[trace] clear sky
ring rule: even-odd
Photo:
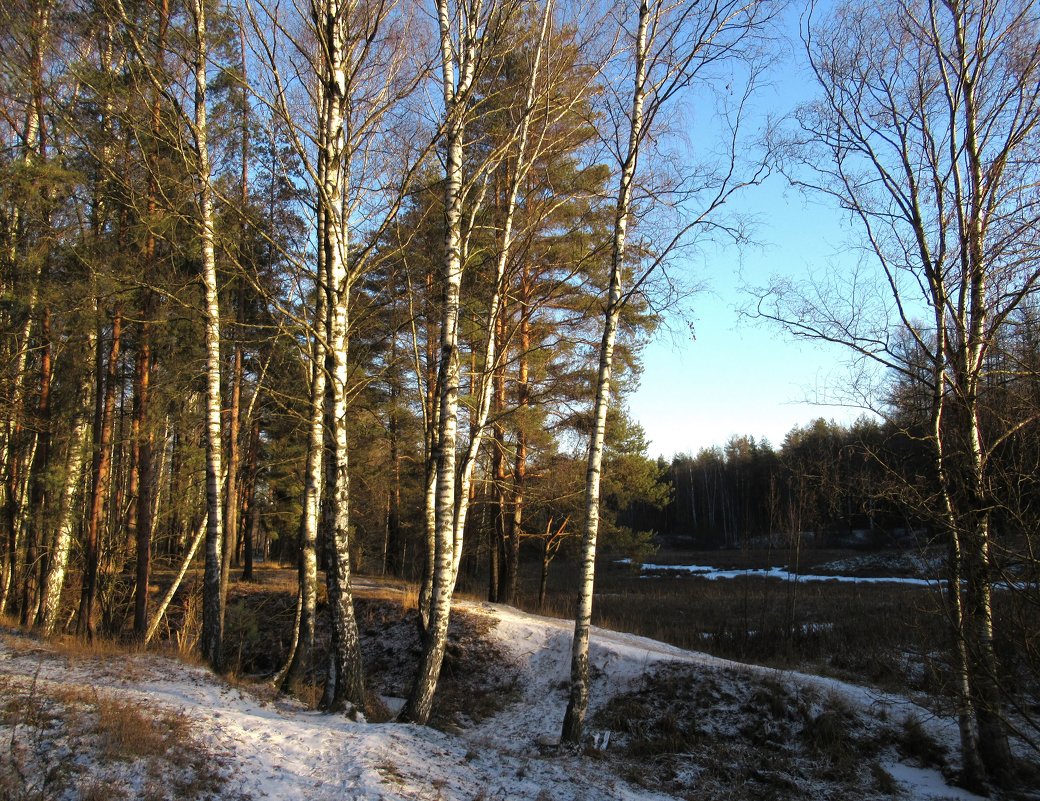
[[[756,217],[755,238],[761,246],[742,249],[720,247],[683,266],[706,288],[690,301],[697,338],[660,335],[646,348],[641,388],[628,400],[631,415],[642,424],[650,441],[650,456],[667,456],[722,444],[733,435],[751,435],[779,446],[789,429],[820,417],[848,423],[864,413],[862,409],[819,405],[845,377],[849,353],[841,347],[789,339],[778,326],[742,320],[737,310],[752,298],[743,288],[765,285],[773,274],[797,279],[847,260],[842,254],[853,232],[845,215],[814,200],[810,203],[779,174],[741,197],[739,209]],[[777,114],[786,113],[815,90],[796,43],[772,75],[772,86],[764,91],[760,104]],[[792,14],[787,29],[797,43],[798,17]]]
[[[706,289],[691,300],[696,339],[665,334],[656,338],[644,351],[644,371],[640,388],[629,400],[630,411],[646,430],[652,456],[667,456],[722,444],[733,435],[751,435],[778,445],[791,428],[821,417],[848,423],[863,413],[863,409],[822,405],[847,376],[848,353],[840,347],[790,339],[778,326],[742,320],[736,309],[750,301],[745,286],[763,286],[774,272],[796,277],[833,262],[845,236],[839,214],[817,207],[804,207],[797,192],[784,201],[782,183],[777,179],[775,186],[764,188],[761,202],[769,204],[770,223],[760,225],[759,237],[771,244],[739,253],[734,249],[709,254],[702,264],[689,265],[696,275],[703,276]],[[833,227],[833,236],[827,240],[828,221]]]

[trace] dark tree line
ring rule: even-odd
[[[900,504],[886,466],[898,463],[910,470],[926,461],[926,451],[898,426],[865,419],[843,426],[821,418],[790,431],[779,448],[753,437],[733,437],[723,446],[700,451],[697,455],[677,455],[666,469],[673,491],[672,503],[649,521],[662,534],[677,535],[699,548],[788,547],[797,534],[805,544],[820,547],[913,545],[923,520],[910,507]]]

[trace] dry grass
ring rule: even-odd
[[[749,799],[854,799],[874,797],[882,780],[875,768],[896,734],[891,731],[882,737],[837,697],[821,697],[811,688],[727,670],[713,670],[701,666],[667,665],[646,676],[640,690],[613,698],[593,719],[593,725],[616,734],[610,741],[624,775],[631,781],[678,798],[742,801]],[[894,782],[883,794],[895,794]]]
[[[106,758],[127,761],[165,756],[173,744],[191,739],[188,719],[182,714],[164,710],[144,712],[139,706],[110,697],[98,697],[96,705],[97,715],[94,732],[99,741],[99,746]]]
[[[105,799],[138,798],[150,801],[211,798],[225,785],[211,754],[193,738],[190,723],[182,713],[159,709],[152,709],[132,700],[73,683],[55,683],[39,679],[39,672],[29,680],[0,676],[0,691],[4,700],[0,710],[0,797],[6,801],[50,801],[54,799]],[[43,649],[34,659],[67,659],[66,653],[49,654]],[[72,649],[77,656],[85,651]]]

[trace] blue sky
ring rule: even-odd
[[[796,280],[815,270],[841,268],[847,244],[855,234],[844,215],[814,199],[809,204],[799,191],[788,187],[786,179],[777,175],[740,197],[739,210],[756,218],[755,238],[761,246],[742,249],[721,247],[683,265],[706,289],[690,301],[697,338],[660,335],[645,349],[643,383],[629,401],[630,413],[646,430],[652,456],[689,452],[724,443],[730,436],[747,434],[779,445],[791,427],[822,417],[848,423],[863,414],[863,409],[818,404],[847,379],[848,352],[839,346],[791,341],[778,326],[742,321],[737,309],[751,299],[743,288],[766,285],[771,275],[780,274]],[[794,42],[772,76],[772,86],[764,89],[759,105],[778,114],[785,113],[813,92],[812,79],[803,66],[797,38],[798,24],[795,10],[786,26]]]
[[[644,351],[644,370],[640,388],[629,400],[630,412],[646,429],[652,456],[674,454],[722,444],[732,435],[748,434],[778,445],[791,428],[821,416],[847,423],[864,413],[862,409],[821,405],[847,377],[848,352],[841,347],[790,339],[778,326],[742,320],[737,309],[750,300],[744,286],[762,286],[774,272],[797,278],[834,262],[848,233],[838,213],[817,206],[805,207],[799,194],[790,190],[786,199],[780,178],[759,191],[758,201],[769,220],[759,226],[759,238],[769,244],[739,253],[735,249],[721,250],[688,267],[705,280],[706,289],[691,300],[696,339],[659,335]]]

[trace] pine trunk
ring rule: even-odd
[[[246,517],[243,527],[243,564],[242,581],[254,581],[254,571],[253,550],[255,539],[256,528],[259,518],[259,507],[257,496],[258,463],[260,444],[260,420],[254,417],[251,426],[246,473],[248,477],[248,485],[245,491],[245,501],[243,505],[243,513]]]
[[[527,472],[527,421],[525,415],[529,407],[530,393],[528,354],[531,346],[530,323],[530,279],[526,263],[522,268],[519,297],[520,303],[519,347],[517,385],[517,397],[518,419],[516,452],[513,476],[512,501],[512,514],[508,521],[507,557],[509,582],[502,599],[504,603],[515,604],[518,592],[520,551]]]
[[[97,401],[95,411],[94,447],[90,496],[87,516],[84,552],[85,562],[77,632],[91,641],[95,634],[95,607],[100,556],[100,534],[105,498],[108,490],[114,427],[115,397],[121,341],[122,311],[117,308],[113,315],[110,348],[106,367],[103,357],[102,338],[97,338],[96,373]]]
[[[152,359],[150,318],[152,314],[151,292],[146,290],[148,297],[145,301],[139,332],[138,354],[135,377],[134,430],[137,453],[136,468],[138,476],[136,504],[136,578],[134,614],[134,631],[136,636],[143,637],[148,628],[148,589],[150,581],[151,546],[152,535],[153,451],[154,437],[148,418],[150,404]],[[154,239],[150,248],[154,259]]]

